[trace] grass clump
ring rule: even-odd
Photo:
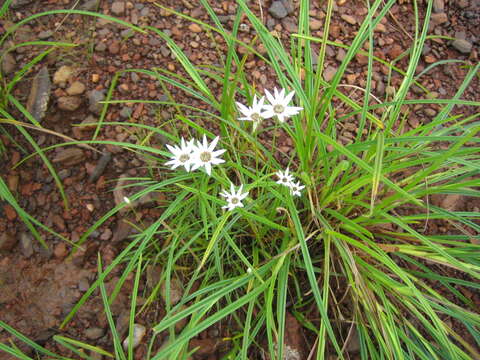
[[[393,95],[376,103],[371,95],[372,66],[377,60],[373,55],[373,30],[396,1],[373,1],[355,39],[349,46],[328,42],[328,28],[332,14],[332,1],[328,2],[326,25],[323,38],[312,37],[309,32],[309,1],[300,1],[298,34],[292,38],[290,52],[264,26],[243,0],[239,0],[232,32],[225,29],[206,0],[202,2],[216,27],[176,13],[223,36],[228,50],[218,68],[196,68],[173,40],[156,28],[146,29],[162,37],[183,67],[186,75],[171,74],[163,69],[130,69],[156,78],[168,87],[176,87],[209,106],[204,110],[168,101],[178,110],[175,119],[157,128],[133,123],[127,125],[167,137],[171,153],[141,144],[118,144],[145,154],[157,161],[163,175],[142,180],[145,188],[115,208],[84,234],[84,238],[110,216],[150,192],[164,192],[168,201],[161,216],[143,232],[139,233],[113,263],[99,271],[99,277],[65,321],[70,319],[96,288],[100,287],[112,332],[116,358],[132,358],[132,348],[124,354],[109,307],[129,273],[136,272],[130,319],[130,338],[135,317],[165,290],[166,317],[154,325],[147,358],[151,359],[187,359],[189,340],[216,323],[229,324],[228,359],[256,358],[262,352],[281,360],[284,355],[288,313],[294,314],[310,336],[313,359],[348,358],[346,349],[352,338],[357,338],[361,358],[469,359],[478,357],[480,314],[462,289],[479,289],[480,265],[478,259],[478,213],[445,209],[431,204],[431,198],[440,194],[478,197],[479,132],[478,115],[458,116],[451,114],[456,105],[476,106],[480,103],[460,99],[477,75],[480,65],[463,64],[469,69],[453,99],[407,99],[408,90],[416,83],[415,73],[426,38],[432,2],[427,3],[425,21],[421,22],[415,2],[415,29],[405,71],[384,62],[392,72],[401,72],[402,81]],[[236,52],[241,45],[263,59],[275,71],[277,85],[294,95],[282,107],[295,106],[295,110],[284,119],[277,114],[270,123],[258,120],[272,115],[278,95],[267,94],[268,105],[259,106],[263,95],[249,82],[245,62]],[[341,83],[346,68],[365,42],[369,42],[367,81],[362,99],[347,96]],[[146,295],[147,303],[138,309],[135,303],[139,280],[149,265],[161,265],[160,282]],[[325,82],[322,76],[327,44],[346,47],[347,53],[331,82]],[[267,53],[263,56],[236,38],[242,15],[250,21]],[[406,129],[409,107],[438,104],[442,108],[431,121]],[[111,297],[104,292],[103,280],[115,267],[123,263],[127,266]],[[336,128],[358,118],[358,131],[350,143],[341,142]],[[444,220],[458,231],[449,235],[431,234],[424,230],[430,221]],[[277,148],[277,133],[289,137],[293,148],[287,154]],[[172,285],[179,278],[184,279],[182,296],[173,302]],[[167,341],[160,350],[154,348],[155,337],[168,332]],[[318,66],[313,65],[311,43],[320,43]],[[207,85],[206,78],[215,80],[221,91],[221,97]],[[204,117],[212,127],[203,128],[195,120]],[[210,159],[202,158],[199,149],[212,152]],[[168,157],[174,171],[163,171]],[[175,324],[187,320],[181,331],[176,331]],[[216,164],[205,164],[213,158],[222,159]],[[109,123],[100,120],[98,128]],[[275,183],[284,179],[287,186]]]

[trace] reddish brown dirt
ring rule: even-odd
[[[60,323],[96,277],[96,253],[100,253],[105,264],[109,264],[122,248],[128,231],[121,221],[123,216],[114,216],[94,231],[83,245],[83,250],[70,257],[71,246],[48,233],[41,232],[49,248],[45,250],[29,233],[14,209],[0,201],[0,233],[9,237],[8,245],[3,246],[0,256],[0,318],[26,335],[63,355],[71,355],[52,340],[53,334],[62,334],[110,349],[111,341],[97,292],[65,329],[59,329]],[[31,81],[42,66],[47,66],[51,80],[62,65],[72,66],[75,72],[65,84],[53,85],[49,107],[41,124],[47,129],[81,140],[91,139],[92,130],[81,130],[71,125],[81,123],[90,116],[99,117],[90,111],[87,93],[93,90],[106,91],[116,71],[129,68],[150,69],[157,67],[185,75],[179,63],[174,60],[168,47],[157,36],[125,33],[125,29],[104,21],[75,15],[59,15],[40,19],[19,32],[12,42],[35,39],[41,34],[48,40],[71,41],[80,45],[72,50],[58,50],[37,65],[14,90],[14,96],[25,105],[29,95]],[[73,242],[77,242],[81,235],[115,204],[112,191],[118,178],[124,174],[131,176],[148,176],[144,157],[113,146],[94,146],[97,151],[77,148],[76,153],[65,153],[66,147],[57,148],[47,154],[50,159],[68,157],[54,165],[63,183],[70,206],[67,211],[51,176],[41,160],[37,156],[15,168],[16,163],[33,150],[13,127],[6,127],[21,147],[16,146],[7,136],[1,136],[7,150],[0,157],[2,176],[24,209],[40,221]],[[201,65],[219,64],[215,41],[223,50],[225,45],[222,39],[156,6],[150,1],[124,2],[124,10],[113,14],[112,2],[99,0],[99,12],[116,16],[139,25],[150,25],[166,32],[183,48],[191,62]],[[430,33],[467,39],[474,47],[469,54],[462,54],[443,38],[428,41],[418,72],[437,60],[458,59],[471,63],[478,62],[479,18],[480,6],[476,0],[445,1],[442,15],[438,15]],[[409,48],[413,31],[412,6],[406,1],[399,1],[384,20],[376,33],[375,55],[390,62]],[[106,121],[135,122],[171,128],[166,122],[174,117],[174,109],[167,106],[127,103],[109,106]],[[418,79],[421,84],[440,98],[451,98],[468,70],[456,64],[439,65]],[[338,1],[344,5],[336,6],[331,29],[331,40],[346,44],[351,41],[367,10],[355,1]],[[152,100],[165,99],[162,87],[152,79],[142,74],[127,73],[121,77],[112,98],[130,100],[137,99]],[[260,15],[261,3],[264,23],[288,45],[290,34],[296,32],[296,11],[279,21],[268,13],[271,1],[252,2],[252,9]],[[12,12],[9,19],[0,21],[0,33],[13,22],[44,10],[69,9],[77,2],[50,0],[45,2],[27,1]],[[262,60],[249,54],[246,65],[251,79],[260,91],[275,86],[275,75]],[[372,92],[382,100],[390,86],[397,87],[403,78],[395,73],[388,84],[388,69],[375,63]],[[103,126],[98,139],[135,142],[146,135],[120,125]],[[162,0],[160,4],[209,23],[207,12],[192,1]],[[218,339],[222,334],[204,333],[196,340],[209,360],[222,355],[223,346]],[[350,66],[343,80],[345,84],[364,86],[366,75],[365,57],[358,56]],[[67,90],[77,80],[87,88],[77,96],[81,106],[72,111],[61,110],[62,97],[70,96]],[[414,128],[423,122],[428,122],[440,110],[436,105],[429,108],[412,108],[407,127]],[[233,1],[211,2],[227,29],[231,28],[237,6]],[[312,2],[310,14],[313,37],[322,35],[325,7]],[[340,50],[328,45],[325,79],[332,75],[345,54]],[[119,318],[128,311],[129,279],[113,307],[114,315]],[[14,54],[14,69],[18,70],[37,53],[32,47],[18,49]],[[157,303],[136,321],[147,324],[157,322],[163,311],[161,304]],[[63,139],[45,133],[31,131],[35,141],[43,147],[61,143]],[[339,126],[339,141],[347,143],[352,141],[357,125],[353,119],[350,124]],[[138,208],[137,214],[145,224],[156,218],[161,210],[148,205]],[[207,106],[168,86],[175,101],[202,108]],[[113,156],[96,180],[88,181],[100,161],[101,153],[107,151]],[[463,99],[478,100],[479,82],[477,78],[464,94]],[[248,43],[255,37],[250,25],[246,23],[238,37]],[[292,143],[286,138],[280,138],[279,148],[285,153],[291,152]],[[480,204],[462,199],[467,211],[478,211]],[[418,87],[408,95],[413,98],[426,96]],[[470,114],[474,109],[458,106],[454,112]],[[152,137],[150,143],[161,148],[164,139]],[[444,232],[440,223],[432,222],[430,230]],[[108,281],[111,288],[119,275],[116,271]],[[0,332],[0,341],[5,342],[10,336],[5,332]],[[199,119],[199,124],[215,129],[215,125]],[[146,346],[137,349],[137,358],[142,358]],[[352,90],[345,90],[353,97],[364,96]],[[219,90],[214,81],[206,82],[215,90]],[[396,65],[405,69],[406,59]],[[307,352],[302,338],[302,352]],[[80,1],[78,6],[84,6],[87,1]],[[313,45],[317,54],[320,47]]]

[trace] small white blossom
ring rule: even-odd
[[[193,146],[194,140],[193,139],[186,143],[182,137],[180,146],[176,145],[174,146],[166,145],[169,150],[173,155],[171,160],[165,163],[167,165],[171,165],[171,169],[175,169],[179,166],[184,166],[185,170],[189,171],[192,164],[192,156]]]
[[[292,181],[289,186],[291,191],[291,194],[294,196],[301,196],[301,190],[305,188],[305,186],[301,185],[299,181],[295,183]]]
[[[293,97],[295,92],[293,91],[286,95],[285,94],[285,89],[282,88],[280,92],[274,87],[274,96],[267,90],[265,91],[266,96],[271,105],[265,105],[264,108],[265,111],[263,116],[266,118],[270,118],[276,116],[281,123],[285,122],[287,118],[297,114],[303,109],[302,107],[288,106]]]
[[[226,199],[228,205],[221,207],[230,211],[237,207],[242,207],[244,206],[242,202],[240,202],[248,196],[248,191],[246,192],[242,192],[243,190],[243,185],[240,185],[238,191],[235,191],[235,186],[231,183],[230,189],[230,193],[229,193],[225,190],[224,190],[219,194]]]
[[[248,107],[236,101],[237,106],[244,117],[237,118],[238,120],[245,121],[253,121],[253,131],[255,131],[257,127],[265,117],[265,113],[263,111],[265,98],[261,97],[258,101],[256,95],[254,95],[252,106]]]
[[[197,144],[193,146],[192,159],[192,170],[195,170],[203,166],[209,176],[211,173],[212,165],[217,165],[226,161],[218,157],[227,150],[222,149],[215,151],[214,150],[219,140],[218,135],[209,145],[205,134],[203,137],[203,142],[197,141]]]
[[[252,273],[252,268],[248,267],[247,269],[247,273],[250,274]]]
[[[130,204],[131,202],[129,198],[125,196],[124,195],[123,199],[126,204]]]
[[[288,167],[287,168],[284,172],[282,171],[280,171],[276,172],[276,176],[280,179],[275,183],[280,184],[289,187],[294,180],[294,176],[289,173],[290,171]]]

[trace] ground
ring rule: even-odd
[[[51,339],[54,334],[62,334],[111,350],[108,326],[99,296],[95,293],[69,324],[61,330],[58,326],[96,277],[98,251],[107,265],[121,251],[131,230],[125,219],[129,214],[119,214],[109,219],[90,235],[79,250],[71,255],[72,245],[53,235],[43,232],[48,249],[34,239],[11,206],[0,201],[0,318],[34,340],[61,354],[69,355]],[[40,18],[22,27],[6,46],[37,39],[73,42],[76,48],[55,50],[31,69],[14,89],[13,95],[32,112],[46,129],[80,140],[89,140],[93,134],[93,128],[74,126],[97,121],[102,109],[99,105],[115,74],[124,69],[152,69],[156,67],[183,75],[183,70],[161,37],[137,33],[100,18],[63,14]],[[147,176],[146,158],[111,144],[91,147],[58,147],[48,153],[64,186],[69,205],[67,210],[53,178],[39,157],[34,157],[18,166],[17,162],[33,150],[13,127],[8,127],[13,139],[1,136],[7,151],[0,156],[1,175],[26,211],[73,243],[77,242],[84,232],[129,192],[120,188],[124,177]],[[18,21],[38,12],[54,9],[84,9],[114,16],[139,26],[150,25],[165,32],[182,48],[193,63],[200,65],[217,65],[225,44],[219,36],[166,10],[163,6],[211,24],[205,10],[193,0],[128,1],[64,0],[16,0],[8,18],[0,20],[0,34]],[[438,60],[458,60],[477,63],[480,38],[480,2],[476,0],[435,0],[429,34],[438,36],[427,41],[417,73],[419,85],[427,89],[431,97],[452,98],[468,70],[457,62],[446,62],[421,73]],[[407,58],[402,56],[412,44],[413,24],[413,7],[410,1],[399,1],[376,29],[374,55],[388,62],[398,58],[397,66],[405,69]],[[288,47],[291,32],[297,31],[297,1],[251,0],[251,7],[271,31],[275,31]],[[169,127],[175,109],[160,105],[126,102],[108,107],[106,121],[145,123],[149,125]],[[329,40],[349,44],[367,11],[363,1],[339,0],[335,4]],[[113,99],[167,100],[162,85],[143,74],[131,72],[120,75]],[[401,76],[393,73],[390,80],[388,68],[377,64],[373,67],[372,92],[381,100],[402,82]],[[364,96],[354,86],[364,86],[366,79],[366,57],[358,54],[342,81],[350,97]],[[249,54],[246,65],[259,91],[276,86],[273,71],[259,58]],[[199,335],[194,345],[202,348],[199,358],[216,359],[225,347],[219,339],[226,335],[216,328]],[[33,58],[39,48],[19,47],[4,59],[2,69],[8,79]],[[104,126],[97,139],[133,142],[144,140],[147,135],[120,125]],[[163,198],[150,198],[136,206],[137,217],[131,221],[147,224],[159,216]],[[129,306],[128,295],[132,279],[128,280],[114,304],[113,310],[124,337]],[[322,36],[327,2],[311,1],[310,26],[313,36]],[[234,1],[209,1],[225,27],[231,28],[237,7]],[[345,54],[344,49],[328,46],[324,79],[330,81]],[[413,128],[437,115],[439,107],[415,108],[408,118],[408,127]],[[164,314],[160,299],[136,321],[148,327]],[[51,133],[30,131],[36,142],[42,147],[62,143],[65,139]],[[351,143],[358,127],[353,118],[351,122],[339,128],[339,142]],[[479,211],[479,203],[452,197],[435,201],[451,201],[451,205],[470,211]],[[207,106],[175,89],[169,89],[175,101],[201,108]],[[255,36],[249,23],[242,23],[239,37],[248,44]],[[479,79],[464,94],[465,99],[479,101]],[[279,148],[288,153],[292,145],[286,137],[279,137]],[[303,352],[308,348],[302,335],[291,341]],[[424,96],[426,92],[420,86],[412,88],[410,98]],[[153,137],[147,140],[152,146],[163,147],[165,139]],[[432,221],[430,231],[447,232],[448,228]],[[116,272],[108,279],[107,288],[112,289],[120,274]],[[472,108],[456,107],[456,113],[474,113]],[[215,131],[215,125],[202,118],[199,123]],[[146,346],[138,346],[136,358],[142,358]],[[35,106],[43,98],[48,100],[48,107]],[[291,320],[292,331],[300,332],[298,324]],[[6,341],[8,334],[0,331],[0,342]],[[425,3],[420,1],[419,12],[425,14]],[[254,47],[261,53],[263,48],[254,42]],[[238,48],[238,54],[245,54],[245,48]],[[24,120],[20,113],[12,112],[20,120]],[[207,79],[209,86],[218,87]],[[312,45],[317,53],[320,47]]]

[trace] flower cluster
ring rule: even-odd
[[[166,145],[171,153],[171,159],[165,163],[173,169],[183,166],[187,172],[193,171],[203,167],[208,175],[211,175],[212,167],[225,162],[220,156],[226,151],[225,149],[215,150],[219,140],[218,135],[210,144],[204,134],[202,141],[192,139],[188,141],[181,137],[180,145]],[[264,119],[275,117],[281,122],[285,122],[288,117],[298,114],[302,107],[288,106],[294,95],[294,91],[285,95],[285,88],[278,91],[275,87],[273,95],[266,89],[265,94],[270,104],[265,104],[265,96],[258,99],[255,94],[252,106],[248,107],[242,104],[237,102],[239,109],[244,116],[238,119],[245,121],[252,121],[254,130],[260,123]],[[223,190],[219,195],[223,197],[228,204],[221,208],[230,211],[238,207],[244,207],[242,202],[248,195],[248,191],[243,191],[243,184],[236,190],[232,182],[230,185],[230,192]],[[279,171],[275,174],[279,177],[278,183],[289,187],[293,196],[301,196],[301,191],[304,187],[294,179],[287,168],[285,172]],[[126,198],[124,202],[129,203],[129,199]]]
[[[172,154],[171,160],[166,163],[166,165],[171,165],[172,170],[182,165],[187,172],[195,170],[201,167],[204,167],[208,175],[211,175],[212,166],[225,162],[223,159],[219,158],[226,150],[222,149],[215,151],[214,150],[219,140],[218,136],[209,144],[204,134],[202,142],[198,141],[195,143],[194,138],[187,142],[182,138],[180,146],[175,145],[175,146],[166,145]]]
[[[300,181],[295,182],[295,180],[294,176],[290,174],[290,171],[288,167],[287,168],[284,172],[280,171],[276,172],[276,174],[279,179],[276,183],[286,186],[290,189],[292,195],[295,196],[300,196],[301,194],[301,190],[305,188],[306,187],[302,185],[301,186]]]
[[[253,101],[252,106],[248,107],[238,102],[236,103],[240,111],[244,116],[239,118],[238,120],[245,121],[253,121],[253,131],[255,131],[257,127],[261,122],[264,119],[275,117],[282,123],[288,118],[299,113],[304,108],[293,106],[288,106],[294,95],[294,91],[293,91],[285,95],[285,88],[278,91],[275,87],[273,96],[268,90],[265,90],[265,95],[269,103],[270,104],[265,104],[265,98],[263,95],[259,100],[255,94]]]

